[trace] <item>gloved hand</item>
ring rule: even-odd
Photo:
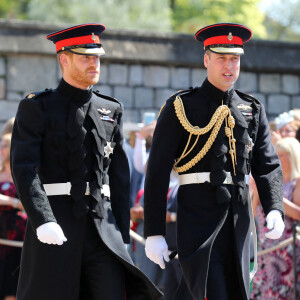
[[[164,270],[165,266],[164,260],[168,262],[170,260],[169,258],[168,251],[168,247],[164,237],[161,235],[158,235],[154,236],[149,236],[146,240],[145,248],[146,256],[152,261],[157,264]]]
[[[267,228],[272,231],[270,231],[265,234],[266,237],[270,239],[276,239],[280,238],[284,230],[285,226],[285,225],[282,218],[281,212],[277,210],[273,210],[269,212],[266,218]]]
[[[63,243],[67,241],[67,240],[61,228],[57,223],[53,222],[50,222],[43,224],[37,228],[37,236],[39,240],[43,243],[58,245],[62,245]]]

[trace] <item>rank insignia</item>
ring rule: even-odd
[[[107,144],[104,148],[105,157],[109,158],[110,154],[112,154],[114,149],[111,145],[111,142],[107,142]]]
[[[103,114],[107,115],[112,111],[108,110],[104,109],[106,108],[102,108],[97,110],[99,111],[99,112]]]

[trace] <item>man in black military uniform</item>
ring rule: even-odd
[[[123,148],[122,123],[122,106],[117,100],[93,91],[91,87],[98,82],[100,71],[100,55],[105,54],[99,37],[106,27],[96,23],[75,26],[50,34],[46,37],[55,43],[63,78],[56,89],[31,94],[21,101],[17,113],[13,132],[11,156],[13,178],[20,198],[29,218],[23,249],[17,296],[18,300],[137,299],[159,299],[161,294],[146,276],[134,266],[126,250],[124,243],[129,243],[129,165]]]
[[[249,299],[249,266],[250,262],[249,251],[250,230],[249,211],[247,203],[250,171],[255,179],[262,205],[267,216],[267,226],[270,230],[265,236],[275,239],[280,237],[284,229],[283,217],[284,215],[282,191],[282,173],[279,160],[271,142],[268,123],[263,105],[257,100],[234,89],[233,86],[239,75],[240,65],[240,55],[244,52],[243,43],[249,40],[252,34],[251,29],[239,24],[224,23],[208,26],[199,30],[195,35],[196,39],[204,43],[205,50],[204,64],[207,69],[207,78],[200,87],[177,93],[168,99],[158,119],[150,154],[145,186],[145,222],[144,231],[147,238],[145,250],[148,257],[164,269],[164,260],[168,261],[168,249],[164,238],[165,232],[166,200],[170,172],[172,168],[179,173],[179,181],[177,217],[177,241],[178,253],[183,275],[182,279],[174,299],[221,300],[236,300]]]

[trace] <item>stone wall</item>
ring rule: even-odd
[[[118,98],[125,106],[125,120],[129,122],[140,122],[144,111],[153,111],[157,113],[162,105],[169,96],[177,90],[199,85],[205,78],[206,74],[203,64],[203,50],[200,43],[196,42],[192,35],[188,35],[153,33],[138,31],[125,31],[107,30],[103,35],[102,42],[107,54],[101,58],[101,73],[100,84],[95,87],[102,93]],[[53,44],[45,39],[46,34],[68,26],[63,24],[59,26],[32,22],[6,21],[0,21],[0,128],[9,117],[14,116],[19,102],[26,94],[47,88],[56,87],[60,79],[61,75],[56,59],[55,48]],[[280,113],[293,108],[300,108],[300,44],[275,42],[256,40],[252,40],[246,44],[245,54],[242,58],[240,77],[235,87],[244,92],[250,93],[259,99],[265,106],[270,120]]]

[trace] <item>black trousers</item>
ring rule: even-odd
[[[235,244],[234,240],[233,223],[231,209],[226,220],[213,245],[210,260],[207,282],[207,300],[239,300],[243,299],[240,287],[237,273]]]
[[[83,248],[80,293],[80,300],[98,300],[102,299],[117,300],[121,300],[125,299],[125,281],[123,268],[120,262],[109,251],[102,241],[96,229],[93,219],[94,217],[92,211],[87,219],[86,229]]]

